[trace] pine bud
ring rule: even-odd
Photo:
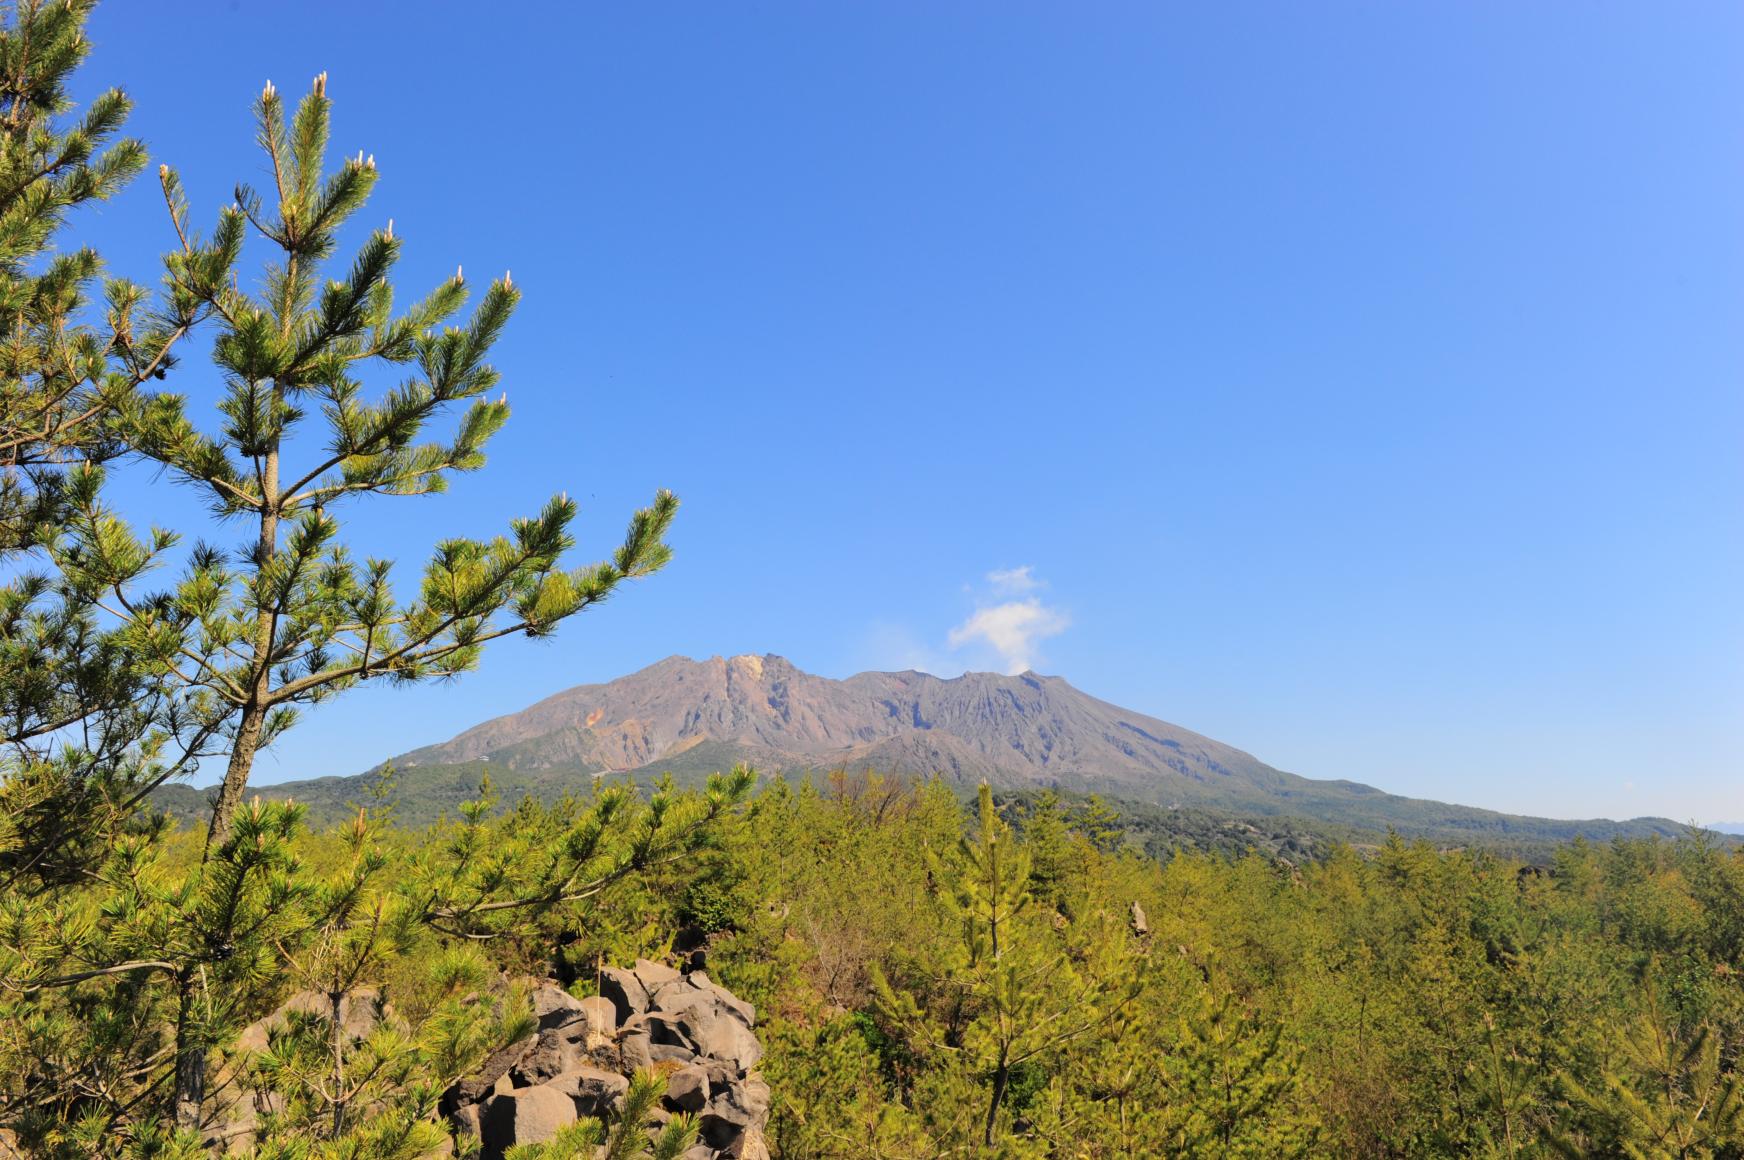
[[[454,281],[463,281],[463,267],[457,264],[456,273],[454,277]]]
[[[160,180],[167,180],[170,175],[170,167],[166,164],[160,164],[159,171]]]
[[[265,84],[262,94],[262,99],[269,100],[275,96],[276,92],[274,85],[269,79]]]
[[[315,77],[313,84],[313,92],[316,97],[324,97],[328,74],[325,71]]]
[[[505,289],[512,288],[512,279],[509,272],[505,271],[503,282]]]
[[[386,239],[391,240],[393,237],[393,229],[394,223],[392,218],[390,218],[387,223],[384,235]]]

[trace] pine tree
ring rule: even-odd
[[[703,794],[660,791],[645,799],[626,786],[603,787],[588,800],[524,805],[498,818],[489,797],[463,806],[462,818],[414,841],[379,842],[378,814],[367,808],[349,828],[319,838],[320,865],[310,865],[300,806],[255,800],[244,804],[225,843],[200,857],[197,843],[169,841],[160,826],[128,833],[96,882],[49,900],[0,898],[0,1106],[29,1140],[74,1156],[112,1155],[103,1141],[146,1141],[168,1095],[201,1100],[178,1108],[188,1140],[222,1110],[205,1092],[209,1061],[264,1109],[259,1130],[276,1141],[303,1141],[315,1152],[381,1159],[399,1152],[363,1145],[393,1124],[393,1147],[432,1146],[443,1134],[435,1121],[436,1097],[492,1049],[526,1035],[527,996],[510,992],[483,1006],[470,997],[501,988],[500,975],[477,950],[539,928],[530,915],[582,928],[610,889],[700,849],[751,781],[749,770],[716,779]],[[231,1046],[240,1030],[282,1004],[291,989],[304,997],[275,1024],[258,1052]],[[354,1031],[359,1004],[368,1004],[365,1032]]]
[[[8,997],[0,1018],[17,1036],[7,1046],[27,1068],[5,1078],[26,1136],[72,1144],[89,1135],[91,1154],[102,1154],[101,1142],[138,1115],[149,1122],[153,1096],[212,1044],[272,1004],[279,984],[278,944],[299,934],[308,886],[291,844],[301,816],[299,806],[254,802],[241,811],[231,836],[191,872],[157,827],[127,837],[96,883],[41,904],[32,899],[8,898],[0,915],[0,980]]]
[[[1242,1011],[1231,994],[1215,998],[1207,990],[1197,1010],[1182,1018],[1179,1037],[1165,1064],[1166,1126],[1164,1130],[1171,1154],[1187,1157],[1301,1157],[1311,1155],[1315,1138],[1312,1123],[1288,1104],[1296,1085],[1300,1059],[1282,1041],[1282,1024],[1263,1024]]]
[[[179,179],[165,166],[160,177],[180,246],[165,262],[171,297],[209,310],[218,322],[213,356],[226,381],[219,430],[207,435],[190,419],[185,398],[169,393],[131,401],[115,424],[129,448],[201,492],[221,519],[247,518],[255,536],[236,556],[199,544],[175,589],[142,596],[133,587],[175,542],[165,534],[144,543],[95,507],[81,512],[62,561],[82,587],[128,625],[135,646],[180,680],[203,712],[226,715],[228,764],[210,822],[209,846],[226,839],[258,752],[309,706],[363,681],[407,682],[452,676],[474,667],[486,642],[512,634],[548,636],[561,621],[606,598],[621,581],[657,571],[670,555],[663,538],[677,507],[667,491],[632,519],[624,542],[609,562],[563,569],[576,505],[560,496],[492,542],[455,538],[438,545],[413,599],[396,599],[386,559],[355,559],[339,539],[338,508],[363,496],[419,496],[443,491],[453,475],[483,467],[485,445],[509,417],[506,397],[486,398],[500,377],[485,359],[520,297],[507,276],[491,284],[464,326],[445,326],[468,298],[468,284],[459,272],[398,316],[390,276],[403,244],[389,222],[363,242],[348,267],[326,278],[340,228],[364,206],[377,179],[375,163],[361,153],[327,172],[330,103],[322,75],[290,117],[271,83],[254,107],[273,185],[268,198],[241,184],[207,244],[193,233]],[[241,291],[233,272],[249,228],[277,249],[258,298]],[[362,375],[394,368],[408,376],[371,402]],[[458,415],[450,437],[419,442],[433,423]],[[306,429],[318,414],[320,443]]]
[[[208,244],[193,234],[179,180],[166,166],[159,175],[181,247],[165,260],[170,299],[218,320],[213,355],[227,382],[218,433],[206,435],[188,417],[185,398],[170,393],[125,401],[113,425],[128,447],[204,493],[218,517],[250,519],[256,540],[235,558],[209,545],[195,545],[182,582],[168,592],[138,594],[135,584],[176,542],[167,532],[141,542],[91,496],[76,508],[56,557],[81,597],[98,603],[122,622],[125,641],[182,690],[181,719],[201,737],[221,727],[229,760],[208,827],[208,853],[227,843],[258,751],[295,720],[297,710],[367,680],[405,682],[452,676],[474,667],[486,642],[511,634],[546,636],[563,620],[606,598],[621,581],[658,570],[670,554],[662,539],[677,507],[669,492],[633,518],[623,544],[610,561],[567,571],[561,566],[576,505],[560,496],[492,542],[455,538],[439,544],[414,599],[396,599],[385,559],[355,560],[340,540],[335,508],[361,496],[411,496],[440,492],[453,474],[482,467],[484,445],[509,416],[506,400],[485,398],[500,376],[484,359],[519,298],[507,276],[491,285],[466,325],[439,329],[465,302],[468,285],[459,273],[397,317],[389,275],[402,247],[390,224],[369,236],[341,277],[321,280],[341,226],[364,205],[378,173],[362,153],[325,173],[331,108],[321,76],[290,118],[270,83],[254,110],[274,184],[272,202],[241,185]],[[243,293],[232,273],[249,226],[279,250],[259,298]],[[203,1045],[189,1045],[178,1115],[190,1127],[199,1117]],[[410,368],[410,378],[371,403],[360,376],[375,366]],[[317,408],[325,428],[325,449],[299,462],[297,437]],[[458,425],[447,440],[418,442],[431,423],[459,410]]]
[[[911,994],[897,991],[880,975],[876,979],[885,1012],[919,1045],[928,1051],[960,1055],[970,1071],[988,1078],[980,1140],[989,1149],[997,1144],[1001,1112],[1016,1071],[1057,1051],[1115,1017],[1138,993],[1138,983],[1118,953],[1106,954],[1098,961],[1075,961],[1053,926],[1032,903],[1028,853],[997,814],[988,784],[979,790],[977,828],[961,839],[954,859],[930,859],[942,903],[958,935],[941,982],[967,1016],[967,1025],[957,1029],[923,1012]],[[1096,944],[1106,949],[1113,944],[1105,938]]]
[[[172,348],[201,318],[201,307],[185,300],[150,304],[144,289],[116,278],[104,281],[97,253],[60,242],[69,211],[111,196],[145,165],[145,150],[137,140],[117,137],[132,105],[120,90],[105,91],[74,119],[66,86],[90,48],[84,32],[90,0],[24,0],[0,27],[0,557],[10,576],[0,594],[0,889],[33,891],[86,874],[152,773],[184,767],[195,754],[177,753],[158,732],[166,691],[101,620],[88,597],[40,566],[40,549],[53,542],[71,504],[93,493],[102,476],[96,465],[120,451],[109,420],[147,382],[163,376],[173,363]]]
[[[347,1110],[366,1095],[375,1080],[395,1075],[393,1044],[384,1050],[381,1044],[368,1044],[372,1059],[360,1067],[351,1056],[346,1017],[360,985],[380,978],[386,960],[394,950],[405,950],[417,936],[406,909],[391,908],[381,880],[389,859],[376,842],[378,821],[365,806],[343,834],[347,855],[344,861],[310,890],[299,952],[283,956],[289,971],[301,984],[326,999],[324,1057],[317,1069],[300,1067],[295,1059],[289,1064],[295,1088],[315,1098],[330,1121],[330,1135],[336,1139],[345,1132]],[[275,1056],[275,1066],[286,1066]]]
[[[339,541],[335,511],[357,497],[436,494],[453,474],[482,467],[484,445],[509,415],[486,355],[519,298],[507,276],[491,285],[466,323],[448,326],[469,292],[460,273],[397,316],[389,276],[401,244],[390,225],[372,234],[340,277],[323,279],[341,225],[365,203],[377,171],[362,154],[325,173],[329,104],[321,77],[291,117],[269,84],[255,107],[275,189],[271,204],[243,186],[208,241],[193,233],[179,179],[165,166],[159,175],[179,245],[166,259],[166,287],[148,325],[133,321],[147,300],[135,287],[110,284],[113,369],[95,386],[97,450],[120,446],[204,492],[218,518],[252,520],[253,541],[236,556],[196,543],[180,580],[165,592],[139,592],[141,576],[167,560],[179,537],[164,530],[139,538],[103,502],[101,466],[86,462],[56,479],[53,535],[37,534],[60,574],[0,596],[0,643],[54,676],[0,701],[23,742],[55,733],[53,694],[72,701],[98,744],[77,751],[107,811],[98,821],[63,808],[70,776],[11,777],[0,841],[0,874],[10,849],[45,883],[43,849],[73,841],[86,859],[67,888],[34,900],[8,897],[0,975],[22,1020],[21,1055],[57,1041],[106,1079],[81,1092],[52,1066],[21,1077],[39,1138],[66,1137],[68,1122],[91,1123],[96,1140],[121,1121],[142,1148],[151,1136],[150,1095],[170,1068],[175,1123],[186,1132],[202,1124],[210,1052],[271,1004],[279,969],[295,965],[343,999],[377,964],[378,920],[478,939],[498,936],[518,913],[581,903],[626,878],[690,852],[753,780],[748,770],[716,781],[705,796],[607,790],[534,838],[485,825],[486,805],[412,869],[420,888],[389,907],[369,884],[381,864],[361,843],[340,878],[313,882],[289,852],[300,815],[287,807],[242,804],[254,756],[305,707],[367,680],[406,682],[452,676],[474,667],[486,642],[514,633],[537,637],[663,563],[676,500],[666,491],[633,517],[621,548],[599,565],[564,568],[575,504],[561,496],[493,541],[454,539],[439,544],[413,597],[395,598],[386,560],[356,561]],[[139,813],[147,792],[203,754],[228,758],[200,860],[169,873],[163,865],[164,825]],[[214,357],[227,382],[216,433],[198,431],[181,396],[135,389],[170,366],[169,344],[208,318],[217,324]],[[328,1136],[348,1139],[346,1107],[356,1096],[339,1034],[329,1026]],[[280,251],[257,298],[239,290],[235,273],[250,227]],[[130,151],[66,195],[99,196],[138,164]],[[75,165],[123,107],[112,101],[68,147]],[[371,401],[361,378],[373,368],[403,368],[405,381]],[[67,642],[93,656],[105,684],[66,661]],[[73,309],[81,267],[48,284]],[[424,434],[446,416],[457,420],[446,439]],[[47,596],[63,605],[58,623],[36,606]],[[110,1033],[79,1034],[96,1012]]]
[[[1565,1070],[1558,1077],[1565,1099],[1595,1124],[1589,1133],[1552,1132],[1551,1144],[1569,1157],[1611,1153],[1637,1160],[1706,1160],[1716,1156],[1737,1156],[1744,1147],[1744,1081],[1723,1056],[1720,1038],[1710,1024],[1683,1025],[1663,1008],[1650,977],[1644,984],[1644,1008],[1620,1030],[1618,1058],[1602,1069],[1595,1082]]]
[[[1468,1067],[1468,1080],[1475,1088],[1478,1103],[1487,1114],[1487,1121],[1477,1126],[1476,1133],[1493,1154],[1512,1158],[1520,1155],[1531,1139],[1529,1120],[1537,1074],[1530,1061],[1517,1052],[1505,1048],[1493,1014],[1486,1013],[1484,1020],[1487,1052],[1482,1059]]]

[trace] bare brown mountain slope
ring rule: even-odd
[[[708,741],[758,754],[763,764],[794,770],[867,766],[900,772],[939,773],[963,782],[987,779],[1003,785],[1088,785],[1154,800],[1174,787],[1191,798],[1215,786],[1275,792],[1291,779],[1241,751],[1176,726],[1091,698],[1058,677],[972,673],[948,680],[917,672],[862,673],[840,681],[805,673],[783,658],[771,655],[695,660],[674,656],[614,682],[571,688],[519,712],[483,723],[444,743],[413,751],[396,762],[402,767],[488,761],[522,771],[573,766],[595,771],[631,771],[671,762]]]

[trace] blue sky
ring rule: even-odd
[[[328,70],[338,153],[373,152],[384,175],[362,225],[395,220],[407,296],[464,264],[470,276],[511,269],[527,300],[497,354],[515,416],[485,470],[441,498],[355,508],[354,539],[415,569],[438,536],[489,533],[563,488],[582,498],[584,556],[607,551],[631,508],[665,485],[684,498],[672,568],[542,643],[509,642],[455,686],[359,692],[315,710],[259,769],[261,780],[350,772],[576,683],[606,680],[666,656],[775,652],[824,675],[919,665],[940,673],[1027,664],[1310,776],[1354,778],[1404,793],[1548,815],[1744,819],[1744,136],[1743,11],[1732,5],[1030,4],[469,5],[181,2],[100,9],[86,86],[123,84],[139,102],[132,128],[183,174],[198,214],[213,215],[237,180],[261,181],[247,106],[267,78],[292,95]],[[169,234],[151,181],[77,223],[117,272],[150,279]],[[121,480],[128,510],[175,524],[195,518],[188,500],[136,474]],[[177,386],[208,399],[216,382],[190,361]]]

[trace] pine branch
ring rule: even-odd
[[[139,960],[67,975],[18,986],[0,980],[0,984],[12,990],[31,992],[74,985],[91,979],[145,971],[161,971],[173,974],[180,969],[177,964],[158,960]]]

